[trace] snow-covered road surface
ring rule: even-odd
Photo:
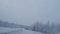
[[[30,30],[26,30],[23,28],[18,28],[14,29],[13,27],[13,29],[9,28],[0,28],[0,34],[45,34],[43,33],[35,32]]]

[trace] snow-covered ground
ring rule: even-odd
[[[10,34],[44,34],[42,33],[36,32],[28,30],[22,29],[24,30],[20,30],[13,32],[8,33]]]
[[[0,27],[0,33],[12,32],[13,31],[21,30],[21,28],[12,28]]]
[[[10,28],[0,27],[0,34],[46,34],[44,33],[36,32],[29,30],[27,30],[23,28]],[[48,33],[51,34],[60,34],[60,32],[56,32],[58,33]]]
[[[0,27],[0,34],[42,34],[44,33],[35,32],[30,30],[26,30],[22,28],[15,28],[17,29],[13,28],[6,28]]]

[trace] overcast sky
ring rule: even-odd
[[[0,20],[7,21],[13,23],[25,25],[30,25],[37,21],[41,21],[46,22],[48,20],[51,22],[60,22],[60,0],[0,0]]]

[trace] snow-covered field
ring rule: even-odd
[[[0,33],[6,33],[15,31],[20,30],[22,30],[22,28],[10,28],[0,27]]]
[[[29,30],[27,30],[23,28],[10,28],[0,27],[0,34],[46,34],[44,33],[36,32]],[[51,34],[60,34],[60,32],[56,32],[58,33],[48,33]]]
[[[44,33],[35,32],[30,30],[26,30],[22,28],[6,28],[0,27],[0,34],[42,34]]]

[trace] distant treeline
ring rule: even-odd
[[[0,27],[5,27],[16,28],[22,28],[26,26],[16,24],[14,23],[5,22],[0,20]]]
[[[55,24],[54,22],[50,23],[48,20],[47,23],[43,24],[42,22],[36,22],[36,23],[32,25],[32,29],[30,30],[35,31],[45,33],[53,33],[60,32],[60,24]]]
[[[4,27],[13,28],[24,28],[28,30],[32,29],[30,28],[32,27],[21,25],[20,25],[13,23],[8,23],[10,22],[0,20],[0,27]]]

